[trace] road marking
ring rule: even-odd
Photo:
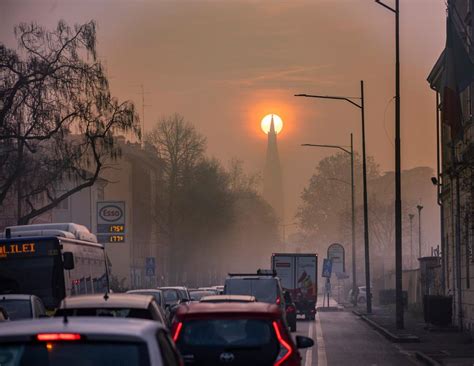
[[[312,366],[312,354],[313,350],[311,347],[306,350],[305,361],[305,366]],[[313,336],[314,322],[311,322],[309,328],[308,333],[308,337],[314,339]]]
[[[318,366],[327,366],[327,361],[325,345],[323,336],[322,331],[319,312],[317,312],[316,317],[316,339],[317,343],[318,361]]]

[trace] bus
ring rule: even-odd
[[[109,284],[107,259],[103,245],[98,243],[96,237],[84,226],[71,223],[45,224],[24,225],[8,227],[0,235],[0,294],[31,294],[40,297],[48,310],[52,311],[58,307],[62,299],[67,296],[83,294],[106,293],[109,289]]]

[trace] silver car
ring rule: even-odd
[[[166,329],[162,325],[155,321],[137,319],[84,317],[70,317],[66,319],[59,318],[27,320],[0,323],[0,361],[2,365],[35,365],[54,366],[58,365],[79,366],[127,365],[132,366],[175,366],[182,365],[182,360]]]
[[[46,317],[46,310],[44,305],[41,299],[35,295],[17,294],[4,294],[0,296],[0,307],[4,309],[8,315],[9,320],[29,319],[33,318]]]

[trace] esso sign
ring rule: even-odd
[[[116,222],[122,219],[123,215],[123,211],[122,208],[117,205],[106,205],[108,206],[103,206],[99,211],[99,217],[103,220],[107,222]]]

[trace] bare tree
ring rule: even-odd
[[[54,30],[49,31],[36,24],[20,24],[15,30],[18,46],[17,50],[9,49],[0,43],[0,204],[10,195],[17,194],[18,223],[24,223],[56,206],[60,202],[75,193],[94,184],[108,159],[114,158],[120,153],[114,142],[114,135],[120,133],[140,134],[139,126],[133,104],[129,102],[120,103],[111,96],[105,71],[97,58],[96,39],[96,25],[93,21],[72,27],[61,21]]]

